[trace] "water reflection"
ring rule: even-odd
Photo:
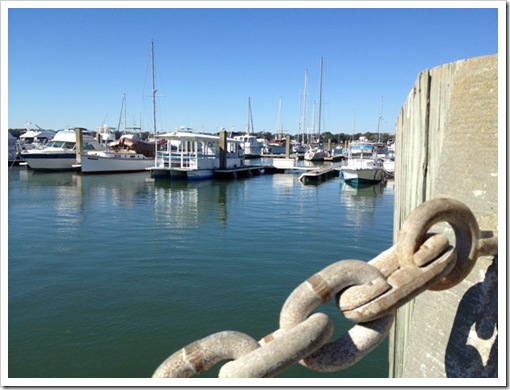
[[[165,180],[152,181],[154,192],[154,216],[156,221],[168,227],[174,228],[193,228],[205,223],[219,221],[221,226],[227,222],[227,183],[219,181],[202,181],[190,182],[182,180],[177,181]]]
[[[375,211],[382,200],[382,196],[386,187],[387,183],[365,184],[352,185],[342,181],[340,184],[340,200],[345,206],[345,221],[357,235],[360,234],[368,228],[374,225],[375,221]]]
[[[98,207],[112,208],[121,207],[131,208],[142,202],[146,201],[147,197],[147,185],[144,179],[149,175],[146,173],[130,173],[128,174],[87,175],[77,175],[82,184],[82,188],[81,195]]]
[[[299,183],[299,174],[297,173],[294,174],[290,173],[280,174],[282,173],[276,173],[272,175],[272,186],[274,190],[279,190],[284,189],[282,190],[288,191],[300,184]]]
[[[80,225],[83,221],[83,199],[80,195],[82,190],[82,184],[80,176],[72,173],[48,173],[38,172],[22,167],[17,168],[19,184],[10,186],[15,183],[10,181],[9,186],[10,195],[15,196],[13,191],[31,189],[26,192],[27,199],[24,199],[23,204],[28,214],[30,214],[32,208],[38,208],[41,203],[41,199],[32,198],[31,194],[37,193],[41,196],[45,196],[54,200],[54,208],[46,210],[46,214],[41,213],[40,218],[47,218],[47,226],[54,222],[57,234],[68,234],[78,230]],[[16,173],[16,169],[9,174],[10,179],[14,179]]]

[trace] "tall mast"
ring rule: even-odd
[[[248,119],[247,132],[249,136],[252,132],[254,132],[253,121],[251,107],[251,100],[249,96],[248,101]]]
[[[155,85],[154,64],[154,44],[152,39],[151,44],[151,55],[152,75],[152,93],[153,113],[153,119],[154,133],[154,137],[156,137],[157,130],[156,129],[156,90]]]
[[[305,72],[304,91],[304,99],[303,118],[303,138],[305,137],[305,133],[307,133],[306,117],[307,115],[307,103],[308,83],[308,71],[306,68]],[[308,142],[309,140],[305,141]]]
[[[156,137],[157,132],[156,123],[156,90],[155,85],[154,64],[154,44],[152,39],[151,42],[151,57],[152,79],[152,93],[153,115],[153,119],[154,141],[154,146],[155,144],[154,155],[157,159],[158,143]]]
[[[318,125],[318,141],[317,139],[318,143],[320,139],[321,127],[321,120],[322,100],[322,79],[323,73],[322,75],[323,69],[323,58],[321,55],[320,66],[320,74],[319,103]]]
[[[380,100],[380,107],[379,111],[378,126],[378,143],[380,143],[380,132],[381,122],[383,118],[382,117],[382,110],[383,102],[383,98],[381,95]]]
[[[126,122],[125,124],[126,118],[126,96],[124,93],[123,96],[120,114],[119,116],[119,120],[118,124],[117,129],[120,133],[121,129],[122,118],[124,117],[124,132],[125,134],[126,126]]]
[[[281,135],[283,136],[283,129],[281,123],[281,114],[282,102],[281,95],[279,99],[279,104],[277,117],[276,132],[276,137],[277,139],[281,137],[278,136]]]
[[[314,99],[312,107],[312,134],[314,134],[315,130],[315,110],[316,104]]]

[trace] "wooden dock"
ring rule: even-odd
[[[314,170],[306,171],[300,175],[299,180],[304,184],[317,184],[321,182],[325,181],[333,177],[338,176],[338,170],[334,167],[325,167],[327,168],[322,168]]]
[[[277,167],[271,164],[267,164],[263,165],[252,165],[227,169],[218,169],[214,171],[214,177],[217,179],[229,180],[233,179],[246,178],[263,174],[283,174],[287,171],[299,171],[303,172],[298,179],[304,184],[317,184],[338,176],[338,166],[318,167],[305,167],[301,166],[285,167]]]
[[[249,177],[253,176],[257,176],[264,173],[266,168],[271,168],[271,165],[252,165],[246,166],[236,168],[226,169],[218,169],[214,171],[215,177],[219,179],[233,179]]]

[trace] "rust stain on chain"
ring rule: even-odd
[[[308,278],[307,282],[315,294],[316,294],[320,297],[323,302],[326,302],[330,300],[332,296],[330,287],[326,283],[323,278],[316,274]]]

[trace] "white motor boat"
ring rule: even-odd
[[[260,157],[263,153],[264,143],[257,139],[257,137],[253,135],[244,135],[240,136],[234,136],[233,139],[240,141],[246,158],[255,158]]]
[[[44,145],[40,145],[34,149],[25,150],[20,153],[26,164],[33,170],[52,171],[76,170],[75,166],[77,162],[76,157],[77,152],[76,148],[77,134],[75,128],[58,131],[51,141]],[[82,152],[104,150],[103,146],[96,140],[88,130],[81,128],[83,142],[82,147]]]
[[[366,183],[375,183],[383,181],[387,178],[386,177],[381,160],[376,157],[377,150],[375,144],[368,142],[364,138],[359,141],[354,142],[349,146],[346,165],[341,167],[341,174],[345,182],[353,184]]]
[[[307,161],[323,161],[325,156],[325,150],[319,147],[311,147],[305,152],[304,159]]]
[[[112,142],[116,141],[116,128],[108,126],[107,124],[103,124],[103,125],[98,128],[97,128],[96,132],[99,137],[99,142],[100,142],[107,145]]]
[[[57,134],[54,130],[41,129],[38,125],[28,122],[24,125],[26,126],[26,131],[20,135],[16,146],[19,154],[20,153],[26,150],[37,148],[46,144]],[[38,129],[33,129],[29,126],[33,125]]]

